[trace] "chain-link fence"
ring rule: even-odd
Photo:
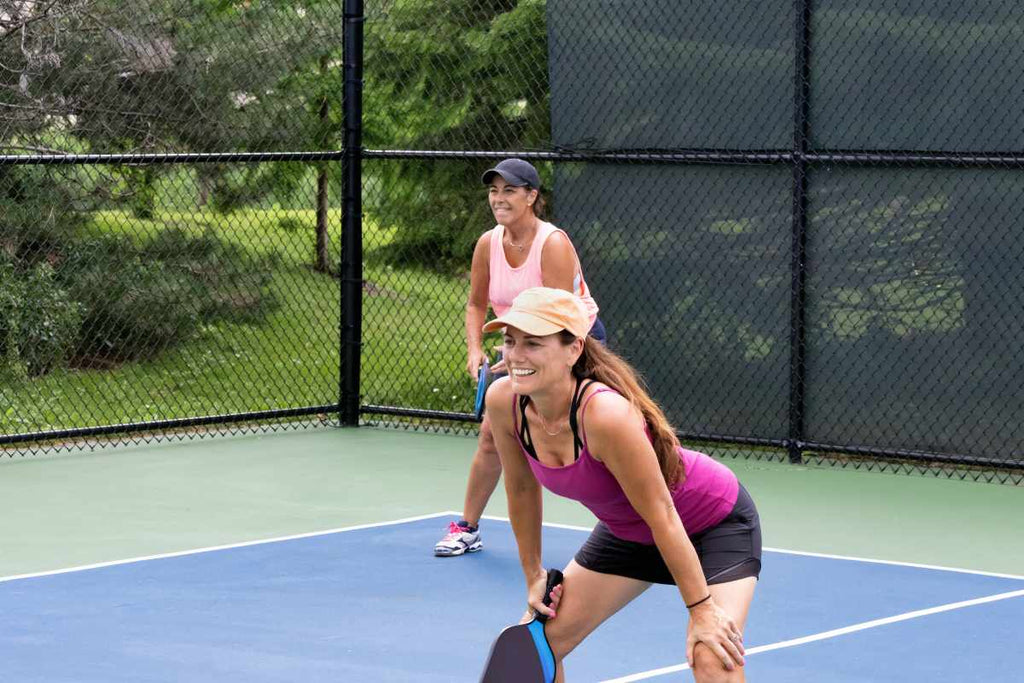
[[[407,424],[398,414],[441,429],[433,411],[467,412],[472,397],[461,348],[466,265],[474,240],[493,224],[478,174],[502,156],[527,157],[540,168],[556,223],[572,235],[615,349],[637,365],[683,436],[709,449],[770,458],[1019,482],[1024,459],[1024,373],[1014,351],[1024,320],[1024,245],[1017,226],[1024,203],[1019,109],[1024,55],[1015,37],[1024,25],[1024,11],[1015,3],[900,2],[865,0],[850,2],[589,2],[550,0],[543,2],[396,3],[367,17],[365,245],[372,293],[364,303],[364,415],[389,424]],[[406,317],[396,320],[392,309],[400,291],[410,291]],[[387,346],[398,343],[410,360],[395,361]],[[413,374],[420,396],[401,393]]]
[[[170,433],[188,439],[231,424],[236,429],[318,424],[338,410],[340,283],[339,279],[342,2],[194,2],[190,0],[23,0],[0,3],[0,445],[12,453],[56,447],[80,447]]]
[[[343,420],[471,432],[473,383],[465,370],[464,316],[469,261],[476,239],[494,223],[478,175],[503,156],[528,157],[541,171],[551,220],[571,234],[615,349],[639,368],[682,435],[706,449],[771,458],[1020,482],[1024,463],[1024,376],[1014,343],[1024,326],[1024,245],[1015,228],[1024,203],[1020,117],[1024,11],[1016,3],[870,0],[647,1],[583,0],[413,0],[210,3],[146,0],[127,9],[112,0],[14,3],[0,19],[5,74],[1,93],[4,293],[0,303],[0,346],[5,356],[3,442],[99,433],[109,425],[152,427],[342,414]]]

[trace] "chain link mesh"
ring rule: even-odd
[[[1007,2],[844,0],[797,1],[381,0],[365,3],[362,141],[363,277],[360,405],[364,423],[472,433],[473,380],[465,373],[464,312],[472,245],[493,222],[478,174],[503,156],[527,156],[541,171],[552,220],[571,234],[615,349],[636,365],[686,441],[718,454],[1019,483],[1024,479],[1024,378],[1015,343],[1024,328],[1024,245],[1017,229],[1024,202],[1021,126],[1024,9]],[[3,377],[0,439],[50,444],[82,429],[129,423],[148,434],[169,420],[193,436],[231,421],[263,428],[330,421],[339,400],[341,175],[343,1],[210,1],[22,0],[0,10],[0,154],[0,347]],[[122,156],[51,164],[47,159],[65,154]],[[160,160],[154,153],[220,155]]]
[[[572,235],[615,349],[637,366],[685,439],[717,454],[907,472],[1019,483],[1024,456],[1024,378],[1013,353],[1021,322],[1020,187],[1019,71],[1024,63],[1012,38],[1024,23],[1024,11],[1010,3],[769,2],[548,2],[447,3],[417,25],[404,22],[399,2],[368,23],[367,91],[402,102],[389,111],[432,120],[422,129],[368,117],[368,262],[389,263],[368,278],[382,291],[414,286],[434,303],[446,299],[446,318],[413,303],[399,327],[386,313],[366,310],[364,364],[386,371],[363,376],[367,420],[444,429],[434,415],[416,415],[416,409],[467,413],[472,399],[461,352],[443,359],[432,348],[460,349],[468,257],[474,240],[491,225],[478,174],[505,153],[526,156],[540,168],[556,223]],[[381,335],[420,346],[417,358],[392,373]],[[417,44],[419,68],[395,57],[417,31],[434,32],[441,40]],[[413,366],[428,397],[391,400]],[[453,291],[425,277],[449,272]],[[388,59],[372,60],[377,43],[389,45]]]
[[[338,402],[340,205],[337,163],[313,162],[314,154],[340,147],[341,3],[141,1],[126,4],[109,0],[22,0],[0,4],[0,372],[0,443],[11,454],[58,448],[92,448],[112,442],[147,440],[169,434],[186,439],[227,431],[307,427],[329,422]]]

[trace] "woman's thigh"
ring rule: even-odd
[[[746,621],[757,583],[757,577],[747,577],[724,583],[710,585],[709,589],[715,602],[733,619],[742,632]]]
[[[564,571],[563,591],[556,617],[547,622],[545,632],[556,657],[560,659],[567,655],[595,629],[603,622],[645,591],[652,584],[616,575],[598,573],[582,567],[572,560]]]

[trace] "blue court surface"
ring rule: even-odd
[[[0,579],[0,681],[34,682],[187,681],[248,682],[277,681],[476,681],[494,635],[522,614],[524,590],[512,533],[507,521],[487,520],[484,529],[485,551],[463,558],[435,559],[430,551],[451,515],[447,514],[45,574]],[[755,682],[1024,681],[1018,662],[1024,618],[1024,578],[768,550],[745,634],[748,679]],[[675,588],[656,586],[597,630],[566,662],[569,681],[693,680],[684,669],[685,613]],[[586,536],[586,529],[547,526],[543,537],[547,565],[563,567]]]

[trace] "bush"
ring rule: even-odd
[[[68,293],[56,279],[52,267],[44,263],[33,267],[26,273],[20,273],[9,258],[6,263],[0,263],[0,364],[6,372],[18,375],[41,375],[64,363],[76,344],[82,323],[82,305],[70,298]]]
[[[195,284],[184,274],[159,262],[146,262],[128,241],[105,237],[90,240],[80,245],[65,274],[72,294],[84,306],[84,318],[77,352],[79,362],[91,364],[97,360],[110,361],[124,361],[150,357],[193,335],[201,321],[195,303]]]
[[[58,174],[60,170],[51,170],[46,167],[18,167],[0,171],[0,247],[10,260],[22,268],[45,261],[53,265],[68,242],[80,234],[85,221],[83,213],[74,210],[74,199]]]
[[[194,336],[201,322],[224,320],[251,322],[258,320],[276,304],[269,291],[270,263],[250,257],[241,247],[221,242],[212,236],[191,237],[178,230],[168,230],[140,247],[126,240],[105,236],[92,238],[77,245],[74,256],[68,262],[65,275],[73,296],[84,304],[84,321],[77,351],[82,362],[132,360],[150,357]]]
[[[278,265],[279,257],[273,254],[258,258],[249,254],[243,247],[233,243],[223,242],[210,233],[198,237],[190,236],[181,230],[174,229],[161,232],[141,249],[144,260],[161,262],[180,272],[187,273],[195,288],[193,293],[200,318],[204,321],[223,319],[239,322],[255,322],[277,305],[270,288],[272,270]]]
[[[223,242],[210,233],[197,238],[177,229],[166,230],[141,246],[127,238],[108,235],[87,235],[84,229],[88,213],[80,208],[57,172],[41,167],[0,169],[0,368],[6,373],[40,375],[66,362],[85,364],[117,362],[150,357],[195,335],[201,323],[220,321],[256,322],[276,304],[269,289],[274,257],[255,257],[238,245]],[[154,168],[131,169],[142,181],[130,207],[136,215],[152,215]]]

